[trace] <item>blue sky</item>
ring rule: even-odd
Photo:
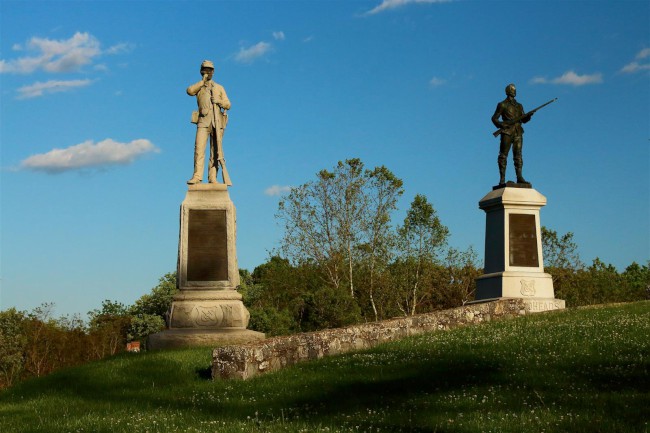
[[[451,232],[451,245],[464,249],[471,245],[482,255],[485,218],[477,203],[498,182],[498,139],[493,138],[490,118],[508,83],[517,84],[519,101],[529,110],[557,96],[559,101],[538,112],[526,128],[524,139],[524,176],[549,200],[541,214],[542,224],[561,233],[573,232],[585,262],[597,257],[622,269],[634,261],[644,264],[650,257],[650,4],[646,1],[355,1],[83,1],[0,1],[1,195],[0,308],[30,309],[44,302],[56,302],[56,314],[86,313],[108,298],[130,304],[176,266],[179,210],[191,172],[195,127],[189,121],[196,100],[186,95],[185,88],[200,79],[199,64],[206,58],[216,63],[215,80],[224,86],[233,105],[223,147],[233,184],[229,192],[238,210],[238,265],[249,270],[264,262],[282,235],[274,217],[282,191],[312,179],[316,172],[351,157],[360,157],[368,167],[385,165],[403,180],[406,192],[394,221],[399,224],[414,195],[425,194]],[[510,159],[507,178],[514,178]]]

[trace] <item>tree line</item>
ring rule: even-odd
[[[86,321],[78,315],[53,318],[54,304],[44,304],[28,312],[11,308],[0,312],[0,389],[10,386],[18,381],[32,377],[39,377],[60,369],[82,364],[116,354],[125,350],[127,341],[146,341],[146,337],[165,328],[165,315],[171,303],[173,295],[176,291],[176,273],[170,273],[160,278],[158,285],[130,306],[115,301],[105,300],[100,308],[88,312]]]
[[[318,172],[315,179],[293,189],[281,199],[276,217],[284,229],[280,244],[267,260],[252,271],[240,270],[241,284],[239,289],[251,314],[250,328],[272,336],[325,329],[460,306],[474,299],[475,279],[482,274],[482,265],[474,249],[459,250],[448,246],[449,231],[426,196],[416,193],[402,221],[396,224],[393,220],[399,199],[404,193],[402,181],[384,166],[367,170],[358,158],[340,162],[332,169]],[[80,316],[53,318],[53,304],[45,304],[29,312],[10,309],[0,312],[0,389],[25,378],[42,376],[58,369],[95,360],[121,352],[129,341],[146,342],[146,337],[165,328],[165,316],[177,291],[176,273],[169,273],[160,278],[157,286],[130,306],[106,299],[100,308],[89,312],[85,321]],[[632,263],[622,272],[596,258],[589,267],[581,261],[572,233],[561,234],[542,226],[542,239],[545,270],[552,275],[556,298],[565,299],[569,307],[603,303],[650,299],[650,261],[643,265]]]
[[[251,273],[243,272],[241,290],[251,314],[251,327],[271,335],[309,331],[426,312],[460,306],[474,299],[475,279],[484,272],[474,248],[459,250],[448,246],[449,230],[442,222],[433,206],[424,195],[416,194],[402,221],[394,225],[393,219],[399,198],[404,194],[402,181],[384,166],[367,170],[359,159],[350,159],[339,163],[332,169],[318,172],[315,179],[293,189],[281,199],[276,217],[282,225],[284,235],[271,258]],[[650,262],[644,266],[633,263],[622,273],[597,258],[587,267],[580,259],[572,233],[561,235],[543,226],[542,239],[546,271],[553,275],[556,297],[567,301],[568,306],[649,299],[650,295]]]

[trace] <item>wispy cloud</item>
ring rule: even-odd
[[[546,77],[534,77],[530,82],[534,84],[553,84],[568,85],[579,86],[591,84],[599,84],[603,82],[602,74],[600,73],[578,75],[573,70],[565,72],[562,76],[548,80]]]
[[[650,63],[646,62],[647,63],[639,63],[638,60],[642,60],[647,59],[650,55],[650,48],[644,48],[636,55],[635,60],[629,63],[622,68],[619,72],[628,73],[634,73],[646,70],[650,70]]]
[[[274,186],[269,187],[264,191],[265,195],[272,196],[279,196],[285,193],[291,192],[291,187],[289,186],[272,185]]]
[[[70,38],[66,40],[56,40],[34,37],[29,40],[24,47],[18,44],[14,45],[14,50],[33,52],[33,55],[28,55],[11,60],[0,60],[0,73],[28,74],[40,70],[53,73],[70,72],[77,71],[83,66],[90,63],[101,54],[100,43],[96,38],[88,33],[77,32]]]
[[[383,2],[367,12],[363,15],[373,15],[381,12],[398,8],[403,7],[410,4],[421,3],[419,4],[428,3],[442,3],[452,1],[450,0],[383,0]]]
[[[446,80],[436,77],[432,77],[430,81],[429,80],[429,85],[432,87],[437,87],[442,85],[446,83]]]
[[[70,171],[104,167],[114,165],[124,165],[129,164],[142,155],[149,153],[156,153],[161,151],[148,140],[144,139],[137,139],[127,143],[122,143],[109,139],[95,143],[91,140],[63,149],[54,149],[46,153],[30,156],[21,162],[20,169],[45,172],[51,174],[55,174]]]
[[[251,63],[255,60],[263,56],[267,53],[272,49],[272,44],[262,41],[254,45],[246,48],[242,47],[239,51],[235,56],[235,60],[242,63]]]
[[[129,43],[120,43],[108,48],[105,52],[106,54],[113,55],[131,52],[135,49],[135,44]]]
[[[285,40],[285,35],[283,31],[279,31],[277,32],[273,32],[272,34],[274,39],[277,40]]]
[[[19,99],[25,99],[43,96],[45,94],[70,91],[76,88],[83,87],[90,85],[94,80],[84,79],[82,80],[50,80],[46,82],[37,82],[31,85],[24,86],[17,89]]]

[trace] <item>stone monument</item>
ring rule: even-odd
[[[221,143],[226,124],[225,110],[231,108],[223,87],[211,81],[214,68],[212,62],[204,61],[201,67],[203,80],[189,87],[187,93],[196,97],[200,110],[193,115],[193,123],[197,123],[194,160],[194,175],[188,182],[188,190],[181,206],[177,277],[179,292],[174,296],[172,305],[168,313],[167,330],[150,336],[148,342],[149,349],[227,344],[238,344],[263,339],[264,334],[246,329],[249,321],[249,314],[242,301],[242,296],[236,290],[240,282],[236,250],[236,214],[235,207],[229,196],[228,187],[231,183],[226,170]],[[204,169],[204,153],[208,136],[211,140],[208,174],[209,183],[201,183]],[[222,168],[224,183],[217,182],[218,167]]]
[[[481,302],[503,298],[523,298],[527,311],[533,312],[560,309],[565,308],[565,302],[554,297],[552,276],[544,272],[541,235],[540,210],[547,202],[546,197],[534,189],[530,183],[524,180],[521,173],[523,162],[521,153],[523,128],[520,123],[529,121],[533,112],[554,101],[550,101],[530,112],[524,113],[522,106],[513,99],[516,94],[515,85],[511,84],[506,87],[507,99],[499,103],[491,121],[501,129],[493,135],[502,135],[498,161],[500,174],[499,184],[489,193],[480,200],[479,206],[486,214],[485,257],[484,274],[477,279],[476,302]],[[513,156],[515,163],[517,182],[505,182],[506,158],[512,144],[514,144]]]

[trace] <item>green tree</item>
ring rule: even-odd
[[[377,284],[378,275],[385,271],[388,265],[394,256],[394,236],[391,230],[391,213],[396,210],[399,197],[403,194],[403,182],[385,167],[381,166],[365,172],[366,179],[365,198],[367,209],[361,222],[362,231],[365,242],[358,247],[361,254],[361,264],[367,276],[365,285],[375,321],[379,319],[379,312],[376,300],[377,289],[382,286]]]
[[[398,262],[396,267],[397,273],[395,283],[400,290],[401,295],[398,304],[400,309],[404,315],[415,315],[419,304],[424,300],[428,293],[421,288],[425,282],[431,280],[433,265],[437,260],[438,255],[446,243],[449,233],[448,228],[442,224],[435,210],[424,195],[417,194],[412,202],[402,226],[398,228]]]
[[[129,309],[129,313],[136,316],[152,315],[157,316],[164,320],[173,300],[173,296],[178,292],[177,283],[177,277],[176,272],[170,272],[161,277],[157,285],[151,289],[150,293],[141,296]]]
[[[543,226],[541,227],[542,237],[542,246],[544,262],[544,266],[549,268],[573,270],[573,271],[584,268],[584,264],[580,259],[578,252],[578,247],[573,238],[574,235],[571,231],[561,236],[555,231]]]
[[[628,292],[630,296],[630,300],[650,299],[650,260],[646,264],[642,266],[634,262],[626,268],[622,275],[624,279]]]
[[[25,333],[25,323],[27,319],[25,313],[18,311],[14,308],[0,312],[0,389],[11,386],[20,378],[24,368],[24,353],[27,343],[27,339]]]
[[[316,263],[322,270],[328,284],[338,289],[346,280],[351,295],[354,296],[354,279],[355,247],[359,241],[362,217],[366,207],[363,195],[363,187],[366,181],[363,175],[363,163],[358,159],[350,159],[343,162],[339,162],[333,171],[321,170],[317,175],[317,179],[294,188],[280,202],[276,216],[285,227],[280,249],[283,255],[295,264],[310,262]]]
[[[100,359],[106,356],[115,354],[123,350],[126,344],[132,317],[129,313],[128,307],[119,302],[108,300],[102,301],[102,308],[93,310],[88,313],[89,319],[89,344],[93,351],[93,355],[96,359]]]

